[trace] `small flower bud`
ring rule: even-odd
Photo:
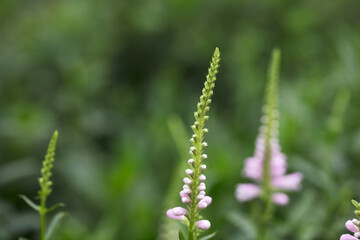
[[[193,174],[193,170],[189,169],[187,169],[186,168],[185,173],[190,176],[191,175]]]
[[[202,200],[204,197],[204,195],[198,195],[197,198],[198,200]]]
[[[208,129],[206,128],[204,128],[203,131],[203,133],[208,133]]]
[[[207,154],[202,154],[202,158],[203,160],[207,159]]]
[[[193,160],[195,159],[189,159],[188,162],[188,164],[193,165],[195,161]]]
[[[206,170],[207,166],[204,164],[199,167],[203,170]]]
[[[184,189],[183,191],[180,191],[180,196],[181,198],[188,197],[188,195],[189,194],[185,193]]]
[[[199,209],[203,209],[207,207],[208,205],[206,203],[206,201],[205,203],[202,199],[198,204]]]
[[[183,192],[188,195],[189,194],[191,193],[191,190],[189,189],[184,189]]]
[[[200,220],[199,222],[198,220],[196,224],[198,228],[206,230],[210,228],[211,226],[210,222],[207,220]]]
[[[183,180],[184,183],[188,185],[192,183],[192,182],[189,178],[185,177]]]
[[[197,188],[201,191],[207,190],[206,189],[206,187],[204,186],[200,186]]]
[[[205,142],[203,142],[202,145],[203,147],[207,147],[209,145]]]
[[[175,207],[174,209],[173,207],[173,211],[174,215],[178,216],[183,215],[185,215],[187,213],[186,209],[185,209],[181,207]]]
[[[182,197],[181,201],[186,204],[190,202],[190,199],[187,197]]]
[[[200,174],[199,180],[201,181],[205,181],[206,180],[206,176],[202,174],[201,176]]]

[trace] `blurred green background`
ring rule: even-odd
[[[57,235],[57,240],[157,240],[160,226],[164,226],[165,205],[175,206],[180,204],[179,192],[182,174],[171,184],[176,172],[176,163],[186,161],[193,116],[207,71],[208,63],[215,47],[220,47],[222,59],[209,120],[207,185],[209,194],[214,200],[212,205],[202,212],[212,223],[212,230],[218,230],[215,240],[250,240],[254,234],[251,203],[241,204],[234,199],[235,184],[247,181],[241,174],[244,159],[252,154],[260,116],[267,70],[271,50],[278,45],[282,51],[282,63],[280,87],[280,139],[283,150],[288,155],[289,171],[302,171],[305,177],[302,191],[291,194],[291,204],[277,209],[271,230],[272,239],[322,240],[339,238],[340,234],[346,232],[343,222],[353,217],[350,198],[360,199],[359,163],[360,155],[360,80],[359,76],[360,46],[360,1],[342,0],[323,1],[317,0],[290,1],[286,0],[261,1],[257,0],[130,0],[86,0],[41,0],[27,1],[0,0],[0,240],[14,240],[21,236],[31,239],[38,239],[38,216],[17,196],[22,193],[34,199],[39,189],[37,179],[50,136],[56,128],[60,133],[54,175],[54,191],[48,203],[64,202],[70,214]]]

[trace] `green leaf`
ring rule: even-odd
[[[185,240],[185,238],[181,230],[179,230],[179,240]]]
[[[67,213],[63,212],[59,212],[54,216],[49,225],[49,227],[46,233],[45,239],[47,240],[51,240],[51,239],[56,231],[60,226],[65,216],[67,216]]]
[[[238,212],[230,212],[227,217],[229,221],[230,222],[239,228],[248,238],[253,239],[255,238],[256,234],[256,230],[252,221],[246,216]]]
[[[352,203],[355,207],[356,208],[358,209],[359,207],[359,203],[355,200],[351,200]]]
[[[47,212],[51,212],[60,207],[65,207],[65,204],[63,203],[58,203],[54,205],[47,210]]]
[[[23,199],[28,205],[36,211],[39,211],[39,206],[36,204],[34,202],[24,195],[19,195],[19,197]]]
[[[217,232],[213,232],[215,233],[210,234],[199,239],[200,240],[206,240],[210,239],[215,236]]]

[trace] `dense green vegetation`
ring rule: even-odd
[[[280,120],[280,140],[283,150],[287,154],[290,170],[304,173],[303,191],[290,194],[290,205],[278,209],[270,233],[276,239],[322,240],[337,239],[344,230],[344,222],[352,216],[351,198],[360,200],[360,109],[360,26],[360,1],[342,0],[323,1],[315,0],[292,1],[284,0],[262,1],[240,0],[205,1],[193,0],[135,0],[131,1],[61,0],[48,1],[0,0],[0,240],[15,240],[21,236],[38,240],[39,223],[38,215],[18,198],[21,193],[33,198],[37,195],[41,164],[49,137],[56,128],[60,133],[57,148],[56,166],[53,172],[53,191],[48,200],[49,206],[60,201],[65,203],[69,215],[57,236],[57,240],[155,240],[164,214],[172,192],[178,193],[181,187],[180,177],[169,191],[178,161],[186,161],[195,107],[204,82],[210,56],[216,46],[221,49],[222,59],[208,124],[210,130],[207,136],[208,148],[207,192],[213,197],[213,203],[202,212],[218,232],[214,239],[225,240],[247,240],[254,236],[251,214],[257,203],[238,203],[234,197],[235,185],[245,179],[241,173],[244,159],[252,154],[261,112],[269,57],[274,46],[282,49],[281,77],[279,90]]]

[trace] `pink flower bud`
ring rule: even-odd
[[[202,159],[207,159],[207,154],[202,154]]]
[[[198,208],[201,209],[203,209],[207,207],[208,206],[205,201],[201,200],[198,204]]]
[[[199,167],[203,170],[206,170],[207,166],[204,164]]]
[[[197,198],[199,200],[203,200],[205,196],[203,195],[198,195]]]
[[[180,191],[180,196],[181,198],[188,197],[188,195],[189,194],[185,193],[185,191]]]
[[[201,144],[205,147],[209,146],[208,145],[206,142],[204,142]]]
[[[201,174],[199,178],[201,181],[205,181],[206,180],[206,176],[202,174],[202,176]]]
[[[206,190],[206,186],[202,185],[203,186],[200,185],[198,189],[201,191],[202,191]]]
[[[185,189],[182,191],[186,194],[190,194],[191,192],[191,190],[189,189]]]
[[[212,202],[212,198],[208,196],[205,196],[203,200],[205,202],[206,202],[207,205],[210,205]]]
[[[356,232],[355,234],[354,232],[354,236],[358,238],[360,237],[360,232]]]
[[[189,159],[188,162],[188,164],[192,165],[194,163],[194,159]]]
[[[192,183],[192,182],[189,178],[185,177],[183,180],[184,183],[188,185]]]
[[[186,169],[185,172],[187,175],[192,175],[193,174],[193,170],[189,169]]]
[[[181,201],[186,204],[190,202],[190,199],[187,197],[182,197]]]
[[[346,228],[350,231],[354,233],[359,232],[359,228],[350,220],[348,220],[345,224]]]
[[[349,234],[343,234],[342,236],[341,234],[340,240],[359,240],[359,239]]]
[[[174,214],[173,209],[169,209],[166,214],[167,214],[168,217],[172,219],[181,220],[182,220],[186,217],[184,215],[180,215],[178,216]]]
[[[172,209],[175,216],[179,216],[184,215],[187,213],[186,209],[185,209],[181,207],[176,207]]]
[[[210,222],[207,220],[201,220],[196,223],[196,224],[198,228],[206,230],[210,228],[211,226]]]

